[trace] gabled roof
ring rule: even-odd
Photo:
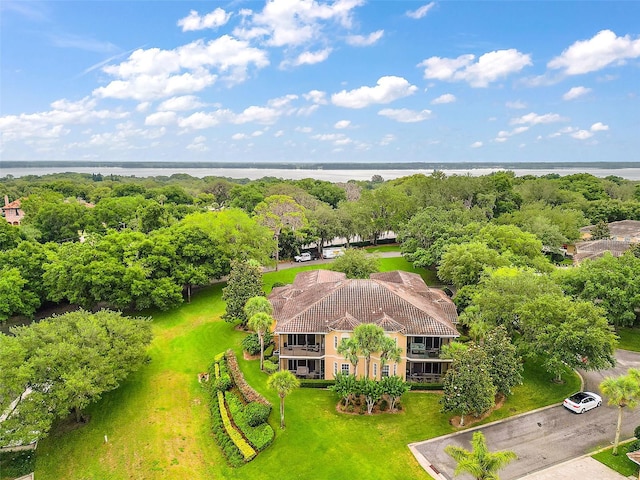
[[[455,327],[457,315],[453,302],[441,291],[429,288],[419,275],[406,272],[389,272],[372,274],[369,279],[347,279],[343,273],[321,270],[299,273],[292,284],[274,289],[268,297],[274,308],[274,317],[277,321],[275,333],[325,333],[331,330],[352,331],[359,323],[375,323],[388,332],[401,332],[406,335],[445,336],[455,337],[459,335]]]
[[[8,203],[3,206],[2,205],[2,209],[20,209],[21,207],[21,202],[19,199],[12,202]]]

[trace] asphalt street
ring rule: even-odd
[[[453,479],[455,463],[444,451],[445,445],[458,445],[470,450],[470,441],[474,431],[481,430],[485,435],[489,450],[512,450],[518,455],[518,459],[499,472],[502,480],[512,480],[566,461],[611,444],[614,438],[618,412],[618,408],[607,406],[605,397],[602,406],[580,415],[572,413],[560,405],[528,413],[506,420],[424,442],[413,444],[418,454],[424,457],[421,463],[432,464],[446,479]],[[640,353],[619,350],[616,354],[617,365],[614,369],[598,372],[581,372],[585,380],[585,390],[591,389],[598,393],[598,385],[605,377],[623,374],[630,368],[640,368]],[[632,438],[634,428],[640,424],[640,409],[624,412],[621,439]],[[456,479],[473,479],[469,474],[456,476]]]

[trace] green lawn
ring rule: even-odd
[[[36,476],[39,480],[78,479],[86,480],[155,479],[273,479],[328,478],[429,479],[409,451],[406,444],[452,432],[447,416],[439,412],[439,393],[417,392],[405,395],[402,413],[373,416],[338,414],[335,409],[337,398],[330,391],[311,389],[296,390],[286,401],[287,430],[278,429],[277,396],[266,388],[266,375],[259,371],[258,361],[245,361],[240,352],[240,342],[244,334],[219,319],[224,307],[221,297],[221,284],[196,293],[191,303],[171,312],[153,313],[155,337],[149,351],[151,361],[127,380],[118,390],[104,395],[102,400],[87,410],[92,419],[88,425],[70,432],[60,427],[38,445]],[[252,462],[238,469],[228,467],[212,437],[206,396],[197,381],[197,374],[207,369],[215,354],[233,347],[249,382],[274,403],[275,408],[270,420],[276,431],[276,441]],[[578,378],[569,374],[564,385],[555,385],[536,365],[527,365],[525,385],[518,387],[502,409],[492,414],[486,422],[559,401],[579,388]],[[265,274],[265,285],[292,280],[296,273],[310,266]],[[399,258],[381,260],[385,269],[397,268]]]
[[[612,455],[612,448],[607,449],[592,456],[595,459],[626,477],[632,476],[637,479],[639,469],[638,465],[629,459],[626,455],[628,451],[627,447],[631,444],[626,444],[624,445],[620,445],[618,449],[618,455]]]
[[[618,347],[623,349],[640,352],[640,328],[636,327],[637,328],[618,328],[616,333],[620,336]]]

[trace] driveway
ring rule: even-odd
[[[502,480],[512,480],[583,455],[598,448],[611,444],[614,438],[618,412],[616,407],[606,406],[606,397],[601,407],[579,415],[570,412],[560,405],[541,409],[501,421],[427,441],[411,444],[410,448],[420,463],[424,466],[432,465],[441,474],[440,478],[452,479],[456,463],[443,451],[446,445],[458,445],[469,449],[473,431],[480,430],[484,433],[490,450],[512,450],[518,455],[518,459],[499,472]],[[640,368],[640,353],[618,350],[616,356],[618,363],[616,368],[600,372],[581,372],[585,379],[585,389],[596,389],[599,383],[605,376],[615,376],[625,373],[628,368]],[[621,439],[632,437],[635,426],[640,425],[640,409],[624,412]],[[470,475],[464,474],[455,478],[472,479]]]

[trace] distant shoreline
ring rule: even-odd
[[[286,170],[290,169],[317,170],[325,169],[330,170],[459,170],[482,169],[487,168],[508,170],[537,169],[549,170],[566,168],[575,169],[619,169],[640,168],[640,162],[486,162],[409,162],[387,163],[340,163],[322,162],[300,163],[282,162],[185,162],[125,161],[25,161],[9,160],[0,162],[0,172],[5,169],[48,168],[114,168],[137,169],[145,168],[157,169],[269,169]]]

